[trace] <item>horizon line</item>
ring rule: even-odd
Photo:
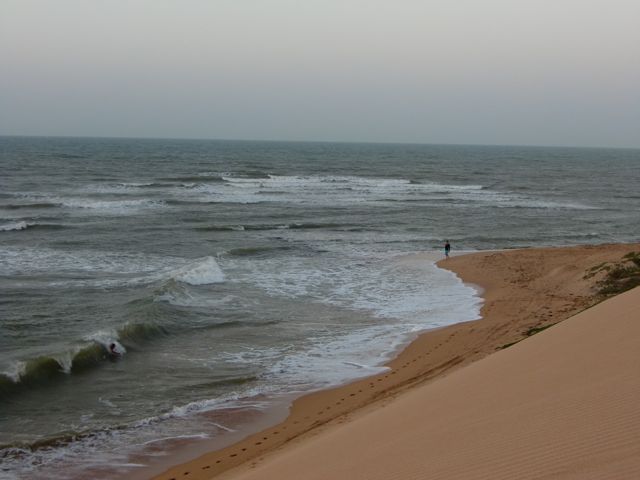
[[[146,140],[200,141],[223,142],[272,143],[305,143],[310,144],[314,143],[329,144],[359,144],[382,145],[404,145],[427,146],[448,146],[471,147],[512,147],[537,148],[595,149],[640,150],[640,146],[608,146],[586,145],[549,145],[535,144],[461,143],[402,141],[375,141],[369,140],[365,141],[353,140],[299,140],[269,139],[223,138],[189,137],[131,136],[99,135],[54,135],[8,134],[0,134],[0,138],[52,138],[81,139]]]

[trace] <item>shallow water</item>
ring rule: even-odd
[[[479,303],[472,290],[428,261],[418,261],[410,254],[429,250],[436,261],[445,238],[450,240],[454,251],[545,245],[637,241],[640,218],[640,151],[633,150],[145,140],[18,138],[0,137],[0,373],[0,443],[6,446],[0,457],[3,474],[19,478],[52,478],[98,471],[103,479],[116,475],[99,469],[108,464],[145,463],[149,445],[168,438],[216,438],[237,425],[203,421],[228,408],[266,412],[277,396],[319,388],[379,371],[381,364],[416,331],[478,317]],[[107,354],[112,343],[120,355]]]

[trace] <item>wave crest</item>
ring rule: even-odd
[[[222,283],[226,280],[224,274],[216,261],[213,257],[209,256],[202,259],[197,260],[185,266],[171,272],[171,276],[174,280],[196,286],[217,283]]]
[[[87,371],[96,368],[105,361],[112,360],[127,353],[126,345],[132,347],[156,337],[167,335],[168,331],[163,327],[154,323],[129,323],[114,331],[101,330],[83,338],[84,344],[60,353],[44,355],[18,362],[8,371],[0,372],[0,400],[4,397],[15,394],[24,388],[31,388],[55,382],[65,376]]]
[[[0,231],[18,231],[27,229],[31,225],[24,221],[20,221],[20,222],[11,223],[2,225],[0,225]]]

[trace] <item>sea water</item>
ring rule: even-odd
[[[168,453],[175,440],[197,443],[229,435],[242,422],[224,412],[267,412],[278,399],[380,372],[385,362],[419,331],[478,318],[481,299],[452,274],[436,267],[445,240],[451,241],[453,252],[549,245],[638,241],[640,220],[640,150],[511,147],[0,137],[0,475],[9,478],[118,478]]]

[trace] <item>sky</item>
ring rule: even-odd
[[[249,0],[0,0],[0,135],[103,136],[280,140],[640,147],[640,2],[636,0]]]

